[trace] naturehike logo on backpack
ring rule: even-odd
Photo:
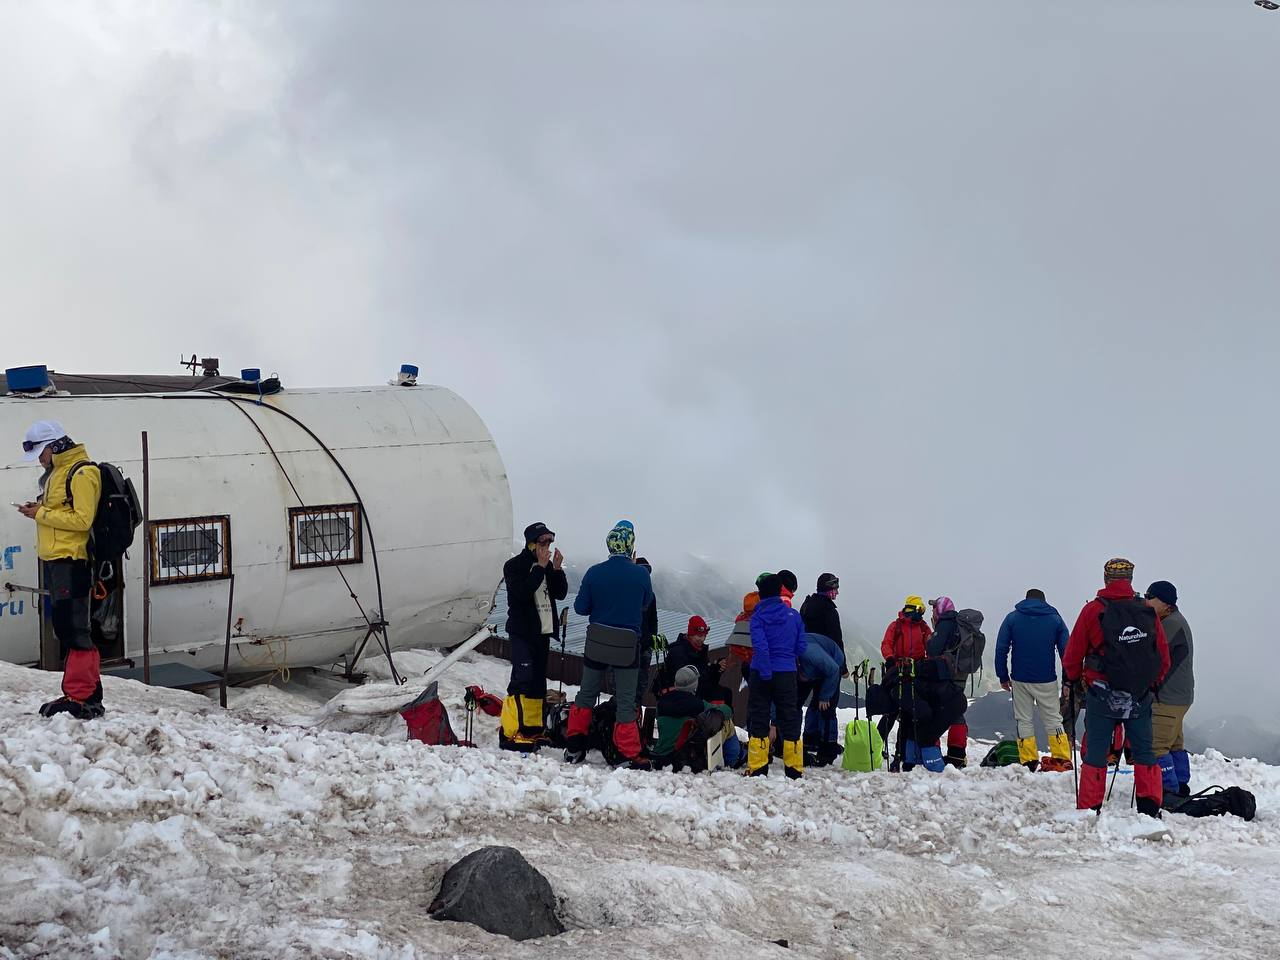
[[[1125,600],[1106,600],[1100,598],[1104,608],[1099,618],[1102,636],[1102,642],[1097,654],[1091,657],[1091,666],[1101,672],[1112,689],[1129,693],[1136,699],[1141,699],[1152,687],[1160,674],[1161,660],[1156,642],[1156,612],[1141,599]]]

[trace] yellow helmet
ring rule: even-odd
[[[904,609],[911,609],[923,614],[925,610],[925,604],[923,598],[917,595],[907,596],[903,606]]]

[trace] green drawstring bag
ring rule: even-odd
[[[845,727],[842,767],[845,771],[858,772],[869,772],[882,766],[884,743],[877,727],[871,721],[858,719],[850,722]]]

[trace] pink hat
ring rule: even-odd
[[[930,601],[930,605],[934,608],[936,613],[940,615],[955,610],[955,606],[951,598],[943,596]]]

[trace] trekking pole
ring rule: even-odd
[[[563,697],[564,678],[565,668],[565,652],[567,636],[568,610],[567,607],[561,610],[560,621],[560,648],[559,691]]]
[[[1113,772],[1110,785],[1106,797],[1106,801],[1109,802],[1117,779],[1120,765],[1121,757],[1117,755],[1115,769]]]
[[[869,661],[864,660],[863,665],[866,670],[866,689],[869,697],[869,687],[874,682],[875,668],[869,666]],[[872,726],[870,721],[869,706],[867,719],[868,727],[868,748],[870,754],[871,748],[871,732]],[[877,763],[874,768],[879,771],[881,764]],[[881,760],[883,761],[883,748]]]
[[[861,720],[861,706],[862,702],[861,683],[865,676],[866,670],[866,662],[864,661],[854,667],[851,674],[855,687],[855,719],[854,724],[855,738],[858,732]],[[872,761],[870,736],[868,735],[868,763],[869,769]],[[867,721],[869,734],[870,718],[868,713]]]
[[[913,736],[916,746],[917,756],[922,759],[922,750],[918,733],[918,722],[917,713],[914,707],[914,701],[917,699],[915,695],[914,683],[916,676],[916,660],[910,659],[911,671],[912,712],[913,730]]]
[[[1076,749],[1075,730],[1075,684],[1071,683],[1068,687],[1068,708],[1072,718],[1071,723],[1070,744],[1073,778],[1073,784],[1077,806],[1079,801],[1079,779]]]

